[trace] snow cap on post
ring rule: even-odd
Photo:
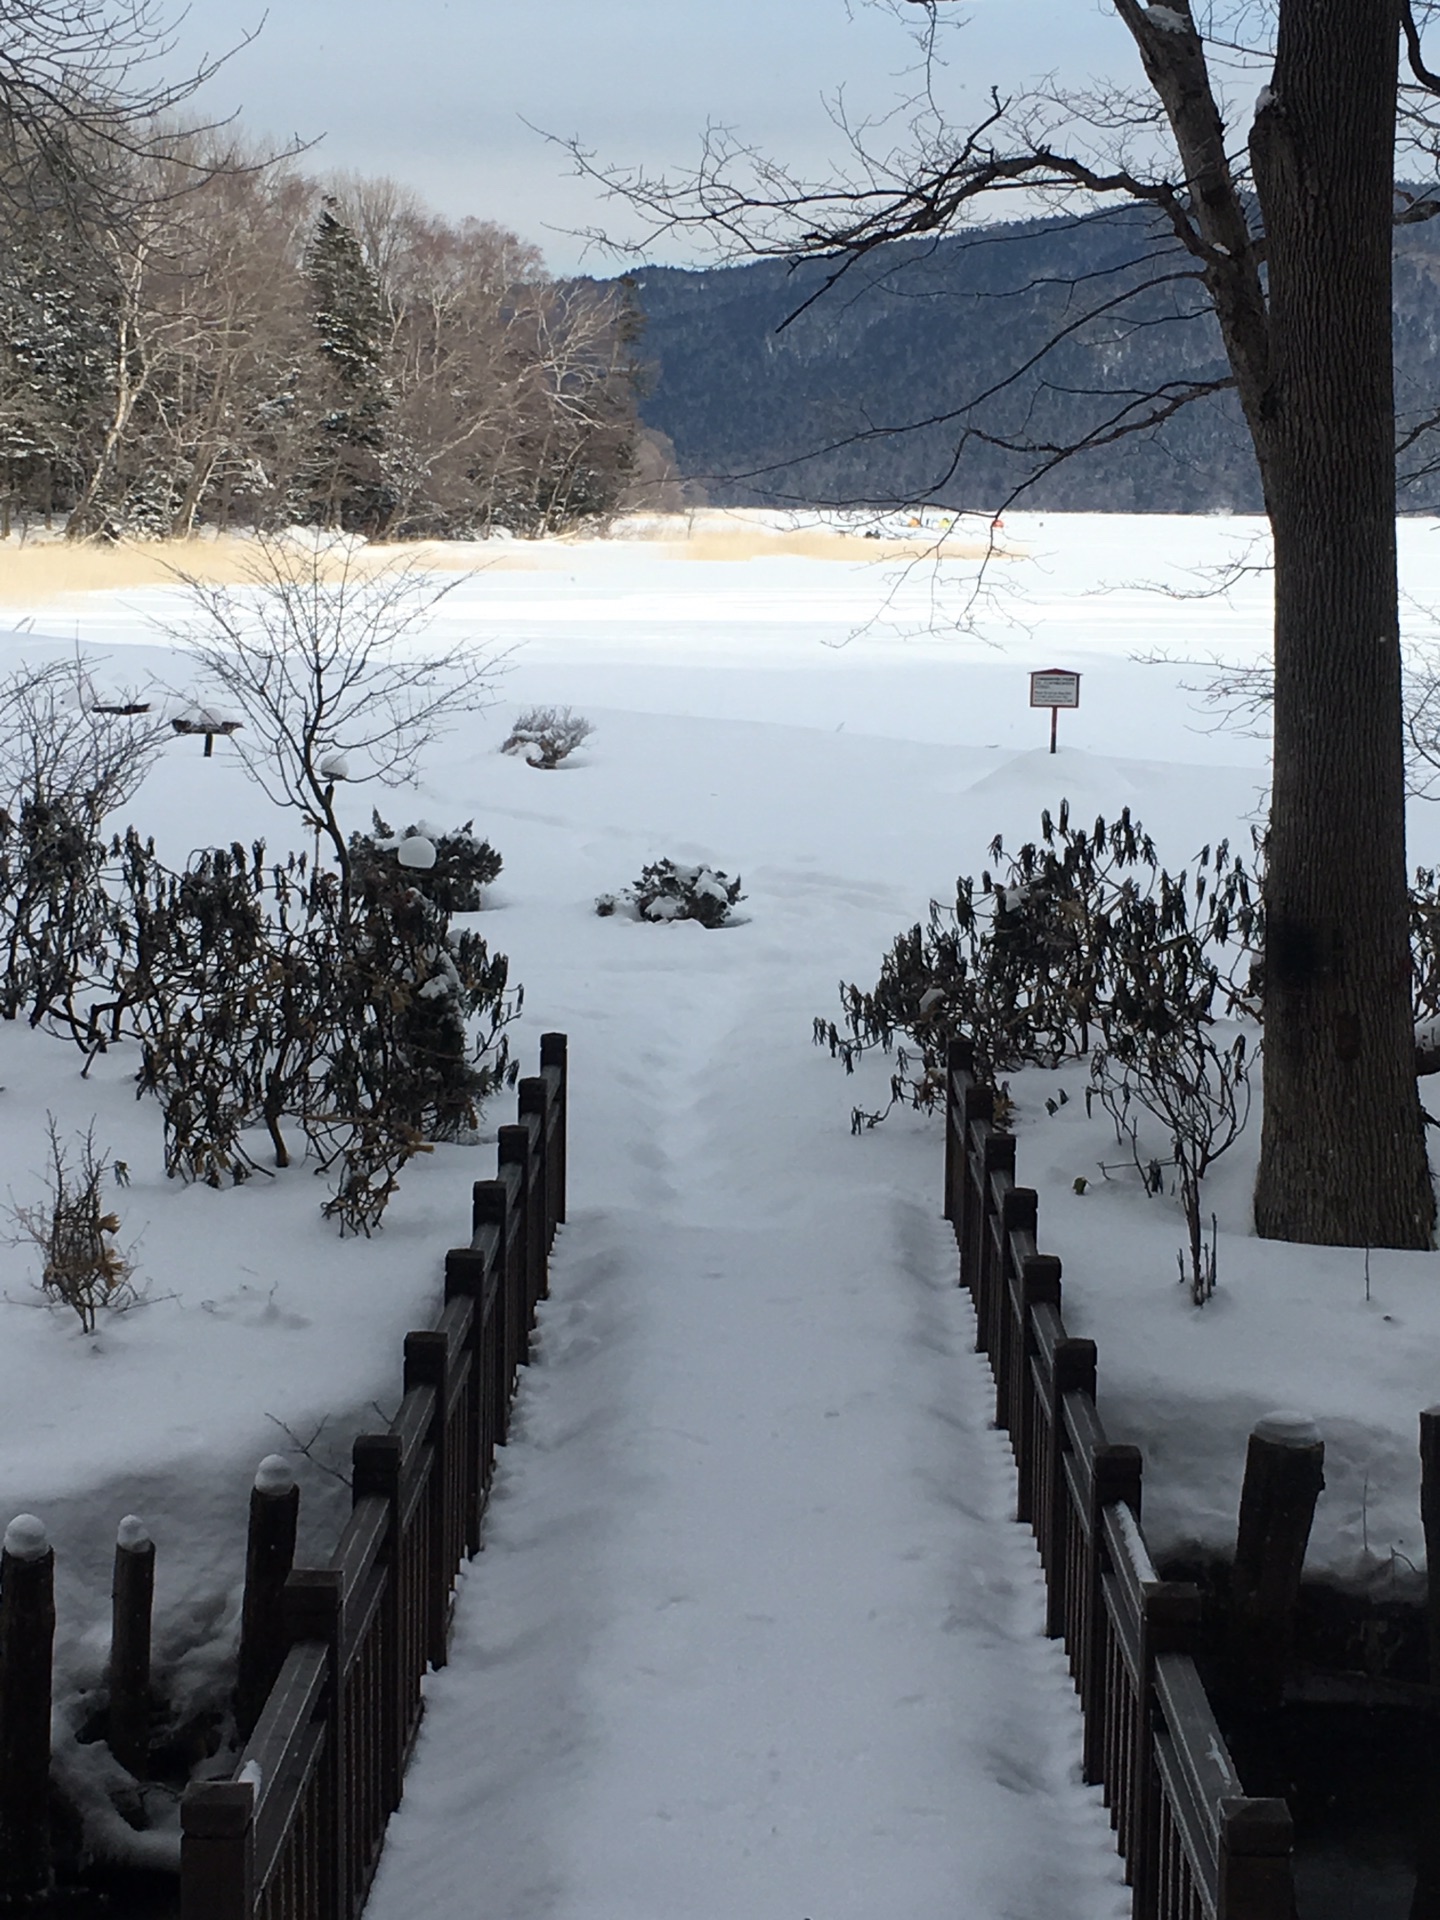
[[[1274,1411],[1257,1421],[1252,1430],[1254,1437],[1279,1445],[1293,1447],[1307,1447],[1321,1444],[1322,1435],[1313,1419],[1297,1411],[1283,1409]]]
[[[41,1559],[49,1549],[48,1533],[44,1522],[35,1515],[21,1514],[12,1519],[5,1530],[3,1541],[3,1553],[12,1559],[29,1562]]]
[[[117,1528],[116,1544],[118,1548],[130,1551],[140,1551],[152,1545],[151,1538],[145,1525],[139,1517],[132,1514],[123,1517]]]
[[[295,1484],[295,1476],[290,1463],[285,1457],[278,1454],[272,1454],[262,1459],[257,1469],[254,1481],[255,1490],[266,1495],[277,1496],[288,1494]]]

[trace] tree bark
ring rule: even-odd
[[[1275,555],[1275,686],[1273,794],[1267,851],[1264,1118],[1254,1217],[1261,1235],[1303,1243],[1429,1247],[1435,1212],[1416,1086],[1410,1000],[1396,548],[1390,265],[1399,0],[1283,0],[1271,101],[1258,114],[1250,143],[1267,235],[1270,327],[1263,460]]]

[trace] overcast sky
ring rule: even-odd
[[[201,101],[210,114],[237,109],[247,131],[274,138],[323,136],[307,167],[391,175],[415,188],[439,211],[494,220],[542,246],[553,270],[615,271],[614,259],[587,254],[565,231],[623,222],[592,185],[573,179],[567,156],[524,123],[579,140],[609,162],[677,169],[694,160],[706,121],[719,123],[815,178],[843,149],[823,103],[842,86],[852,113],[882,113],[902,94],[915,48],[893,16],[860,0],[421,0],[277,0],[254,44],[236,55]],[[1105,0],[971,0],[968,28],[950,44],[946,102],[958,116],[983,103],[987,90],[1060,68],[1072,80],[1131,69],[1129,41]],[[240,26],[260,24],[262,5],[228,0],[191,0],[178,48],[191,57],[234,44]]]

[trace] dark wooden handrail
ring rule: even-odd
[[[1158,1579],[1140,1525],[1142,1467],[1138,1450],[1110,1442],[1096,1408],[1096,1348],[1067,1334],[1061,1309],[1061,1262],[1039,1251],[1037,1195],[1015,1183],[1015,1142],[993,1126],[994,1096],[975,1081],[973,1048],[962,1041],[951,1046],[947,1075],[944,1206],[959,1248],[960,1278],[975,1306],[977,1348],[988,1356],[996,1386],[996,1424],[1009,1435],[1018,1477],[1017,1515],[1034,1530],[1047,1585],[1047,1633],[1063,1639],[1084,1715],[1084,1776],[1103,1789],[1132,1887],[1134,1920],[1293,1920],[1292,1824],[1284,1801],[1245,1797],[1190,1651],[1200,1606],[1194,1588]]]
[[[474,1184],[470,1242],[446,1256],[444,1300],[434,1325],[406,1336],[402,1403],[386,1430],[355,1441],[352,1508],[326,1567],[292,1571],[283,1595],[290,1645],[231,1780],[193,1784],[182,1801],[182,1920],[355,1920],[364,1902],[419,1725],[423,1671],[444,1663],[457,1570],[479,1547],[484,1509],[520,1366],[526,1361],[537,1302],[548,1292],[548,1254],[565,1211],[567,1056],[565,1035],[542,1036],[540,1074],[521,1083],[517,1124],[501,1128],[496,1178]]]

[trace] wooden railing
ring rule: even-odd
[[[959,1246],[961,1282],[973,1295],[979,1349],[988,1355],[995,1381],[997,1425],[1009,1434],[1018,1476],[1017,1516],[1032,1526],[1047,1581],[1047,1631],[1063,1639],[1084,1714],[1084,1778],[1103,1789],[1133,1894],[1134,1920],[1293,1920],[1292,1822],[1284,1800],[1245,1798],[1189,1649],[1198,1623],[1200,1597],[1193,1587],[1158,1579],[1140,1528],[1142,1462],[1138,1448],[1109,1442],[1096,1410],[1096,1352],[1093,1342],[1068,1336],[1061,1315],[1061,1263],[1037,1250],[1037,1194],[1015,1185],[1015,1139],[993,1127],[993,1094],[975,1080],[973,1048],[959,1041],[948,1057],[944,1208]]]
[[[499,1129],[498,1178],[475,1184],[471,1244],[446,1256],[444,1306],[433,1329],[408,1334],[404,1347],[404,1399],[387,1431],[355,1440],[352,1512],[327,1566],[292,1571],[284,1589],[283,1627],[288,1649],[232,1779],[190,1786],[182,1804],[182,1920],[354,1920],[364,1903],[421,1719],[423,1672],[445,1663],[456,1571],[477,1550],[497,1445],[504,1440],[518,1368],[527,1358],[536,1304],[546,1293],[548,1252],[566,1203],[566,1043],[563,1034],[542,1037],[540,1076],[519,1083],[519,1124]]]

